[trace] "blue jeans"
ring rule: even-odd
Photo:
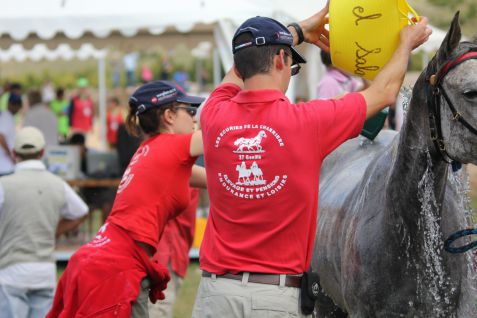
[[[50,309],[52,305],[54,294],[54,288],[36,289],[25,289],[4,285],[0,285],[0,316],[4,318],[44,318]]]

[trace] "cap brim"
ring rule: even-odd
[[[181,96],[176,100],[177,102],[189,104],[195,107],[201,106],[199,105],[206,100],[204,99],[206,98],[196,96],[184,95],[185,96]]]
[[[294,64],[301,63],[306,63],[306,59],[293,47],[291,47],[292,57]]]

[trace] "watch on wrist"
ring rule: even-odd
[[[293,27],[297,33],[298,39],[297,45],[302,44],[300,43],[304,42],[304,36],[303,31],[299,24],[294,22],[292,23],[291,23],[286,27]]]

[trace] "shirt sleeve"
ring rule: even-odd
[[[191,161],[193,163],[198,158],[196,157],[192,157],[190,154],[190,145],[192,137],[192,134],[184,134],[186,135],[177,134],[176,137],[177,138],[172,146],[177,148],[176,149],[176,153],[178,158],[180,162],[186,165],[190,165]]]
[[[223,101],[227,101],[231,99],[241,91],[241,89],[238,85],[231,83],[220,84],[216,89],[215,88],[208,98],[204,104],[200,112],[200,119],[201,127],[203,127],[204,122],[206,122],[208,117],[210,116],[210,112],[215,108],[220,107],[220,103]]]
[[[64,181],[65,199],[65,204],[60,214],[66,219],[72,220],[77,219],[87,214],[89,209],[87,205],[71,187]]]
[[[366,103],[364,97],[358,93],[346,94],[343,98],[336,100],[317,100],[310,102],[314,110],[318,126],[318,130],[320,146],[320,151],[323,158],[325,157],[340,145],[347,140],[358,136],[362,129],[366,118]]]

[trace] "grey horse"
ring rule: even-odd
[[[453,174],[448,163],[444,159],[452,159],[460,162],[477,164],[477,136],[456,119],[462,116],[470,126],[477,127],[477,59],[469,59],[454,67],[440,78],[440,83],[452,105],[460,113],[453,115],[443,94],[437,95],[429,82],[435,82],[431,75],[448,62],[456,60],[468,51],[477,50],[477,43],[460,42],[461,36],[457,13],[439,50],[415,84],[406,120],[400,134],[383,130],[373,143],[364,143],[358,138],[346,142],[326,159],[321,169],[318,223],[312,262],[312,268],[320,274],[321,289],[315,308],[315,317],[349,317],[354,318],[391,317],[410,317],[475,318],[477,301],[475,274],[471,254],[449,254],[443,250],[443,242],[450,234],[467,226],[462,206],[457,197],[457,187],[450,180]],[[440,113],[436,115],[427,102],[435,100]],[[441,134],[435,137],[436,125]],[[432,142],[440,136],[441,142]]]

